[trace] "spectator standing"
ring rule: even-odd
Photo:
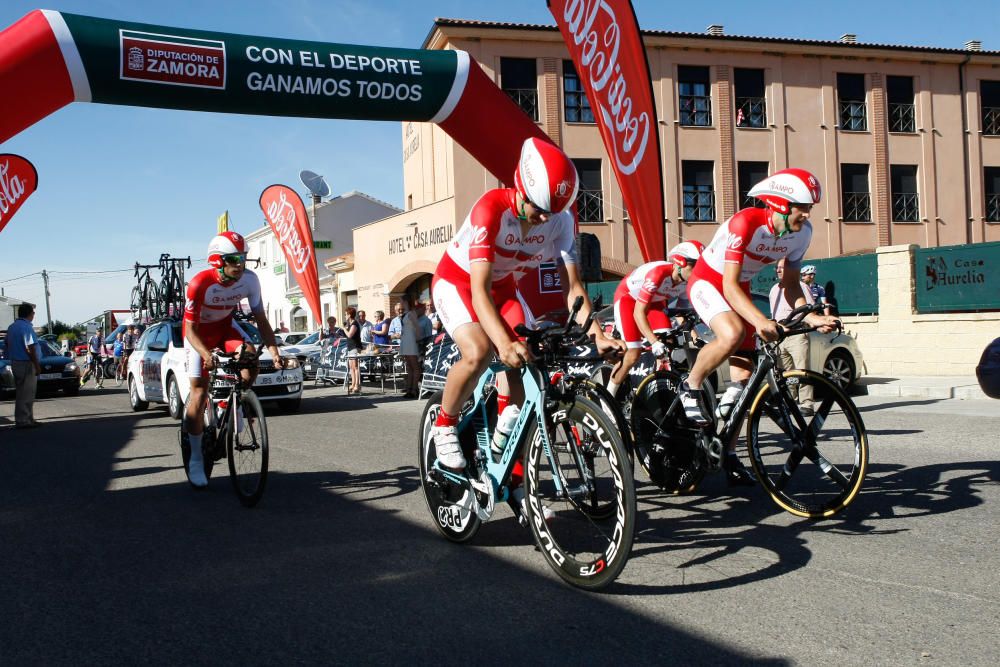
[[[347,336],[343,329],[337,326],[337,319],[334,315],[327,318],[327,326],[324,332],[325,337],[330,338],[343,338]]]
[[[37,346],[38,342],[32,324],[35,312],[31,304],[23,303],[18,306],[18,317],[7,330],[6,343],[7,354],[15,380],[15,428],[19,429],[34,428],[42,424],[34,419],[33,406],[37,385],[37,378],[41,371]]]
[[[827,298],[825,289],[816,282],[816,267],[813,265],[804,265],[801,271],[802,283],[808,287],[808,292],[811,293],[812,299],[809,303],[819,303],[825,306],[822,314],[830,316],[831,312]]]
[[[372,337],[373,343],[377,346],[387,346],[390,344],[389,331],[389,320],[386,319],[383,311],[375,311],[375,322],[372,328]]]
[[[423,351],[433,338],[434,332],[433,323],[426,313],[426,308],[425,304],[418,302],[416,306],[417,317],[419,325],[418,342],[418,346],[422,353]]]
[[[436,306],[431,298],[426,304],[426,314],[432,324],[432,330],[433,334],[437,334],[442,330],[443,324],[439,316],[436,311]]]
[[[405,364],[407,372],[404,397],[413,398],[418,397],[421,370],[418,357],[419,353],[418,340],[420,336],[420,323],[415,309],[411,308],[410,298],[404,295],[397,305],[397,311],[401,324],[401,332],[399,337],[400,345],[400,352]]]
[[[372,323],[366,319],[366,311],[360,310],[357,313],[357,321],[360,327],[360,338],[362,350],[368,350],[372,344]]]
[[[361,327],[357,319],[357,310],[353,307],[349,307],[345,312],[347,359],[349,375],[348,395],[361,393],[361,387],[358,355],[361,349]]]
[[[286,324],[282,321],[279,321],[279,326],[277,332],[280,333],[288,333],[289,329],[284,325]]]
[[[807,369],[808,364],[810,343],[808,334],[791,336],[787,338],[780,344],[780,348],[783,364],[788,369]],[[769,296],[772,319],[779,321],[788,317],[793,309],[786,299],[786,292],[782,286],[785,258],[778,260],[776,268],[778,283],[772,287]],[[793,387],[793,394],[797,393],[801,413],[805,418],[814,415],[814,406],[813,387],[809,385],[798,387]],[[813,304],[815,301],[807,284],[803,280],[800,285],[807,304]]]
[[[390,340],[395,344],[398,344],[402,334],[402,319],[404,312],[402,302],[398,302],[395,307],[394,311],[396,316],[391,320],[388,331]]]

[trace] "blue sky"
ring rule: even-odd
[[[357,189],[401,207],[402,203],[401,134],[399,123],[256,117],[81,104],[68,106],[1,145],[0,152],[21,154],[38,168],[40,188],[0,234],[0,285],[8,295],[43,303],[41,277],[9,280],[45,269],[52,272],[52,318],[75,323],[108,308],[126,308],[132,273],[86,274],[69,273],[125,269],[138,260],[152,264],[161,252],[203,258],[218,215],[228,208],[235,229],[246,233],[264,224],[256,202],[263,187],[279,181],[302,190],[297,177],[302,168],[324,173],[335,194]],[[22,0],[0,0],[0,29],[11,24],[33,9],[44,8],[101,17],[216,31],[335,42],[419,48],[436,16],[552,24],[544,0],[429,0],[415,1],[347,0],[174,0],[156,3],[132,0],[49,0],[43,4]],[[641,28],[702,32],[708,24],[723,23],[726,33],[836,40],[844,32],[856,33],[860,41],[961,48],[967,39],[981,39],[984,49],[1000,49],[1000,15],[994,2],[862,2],[850,1],[780,5],[758,2],[675,3],[662,0],[634,0]],[[0,107],[17,103],[0,95]]]

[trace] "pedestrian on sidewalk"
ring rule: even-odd
[[[37,377],[41,372],[36,336],[32,324],[35,312],[34,307],[26,302],[18,306],[18,319],[8,327],[6,338],[6,349],[15,380],[15,428],[20,429],[37,427],[41,423],[34,419],[33,408],[37,385]]]
[[[783,364],[786,369],[807,369],[808,364],[810,343],[808,334],[789,336],[779,345]],[[781,283],[786,259],[782,258],[777,263],[776,270],[778,283],[772,287],[769,296],[772,319],[780,321],[788,317],[793,309],[792,304],[788,303]],[[797,396],[801,413],[806,417],[814,415],[814,406],[813,387],[809,385],[792,387],[792,393]],[[807,304],[816,303],[810,290],[804,281],[799,283]]]

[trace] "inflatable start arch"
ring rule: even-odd
[[[0,143],[73,101],[246,114],[351,119],[435,122],[501,181],[510,182],[523,140],[533,136],[550,140],[481,70],[467,52],[385,48],[257,37],[115,21],[38,9],[0,33],[0,88],[9,102],[0,118]]]

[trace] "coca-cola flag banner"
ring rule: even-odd
[[[37,189],[37,172],[34,166],[25,158],[11,154],[0,154],[0,233],[30,195]]]
[[[546,136],[484,72],[466,51],[406,49],[318,42],[214,32],[103,19],[48,10],[35,10],[0,32],[0,90],[6,103],[0,117],[0,143],[73,101],[260,115],[432,122],[438,124],[498,179],[510,183],[524,138]]]
[[[304,204],[296,192],[287,186],[275,184],[262,191],[259,202],[268,223],[277,238],[286,259],[287,270],[293,273],[299,286],[303,293],[317,323],[322,324],[322,311],[320,305],[318,274],[313,247],[313,240],[309,221]]]
[[[632,222],[644,260],[648,262],[665,258],[663,186],[657,119],[647,58],[632,5],[629,0],[548,0],[548,4],[566,43],[589,100]]]

